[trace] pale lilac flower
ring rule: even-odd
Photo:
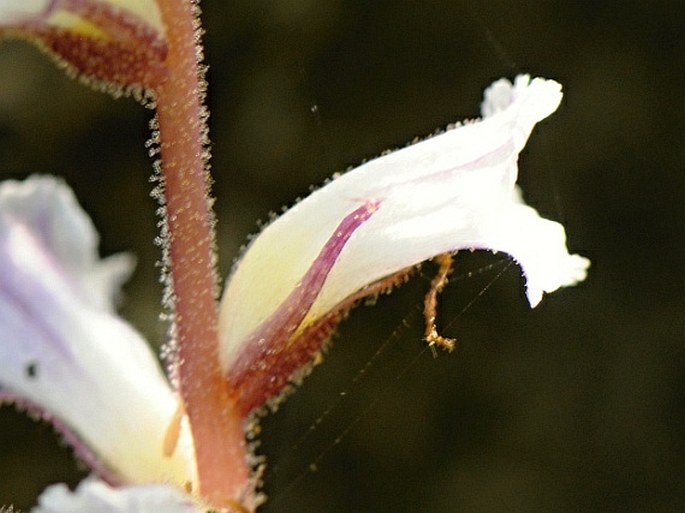
[[[178,401],[147,344],[135,330],[115,314],[113,301],[132,268],[132,259],[124,254],[101,260],[97,255],[98,237],[90,220],[77,203],[71,190],[59,180],[49,177],[32,177],[22,182],[4,181],[0,187],[0,401],[15,402],[49,420],[75,448],[79,456],[107,481],[114,484],[168,482],[183,486],[194,481],[193,446],[187,428],[183,426],[180,442],[173,455],[166,457],[162,451],[165,435],[178,406]]]

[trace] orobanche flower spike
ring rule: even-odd
[[[0,0],[0,33],[27,38],[57,56],[68,69],[114,93],[142,91],[155,109],[153,144],[158,145],[163,247],[172,338],[167,357],[167,377],[141,336],[115,313],[114,299],[132,267],[131,256],[97,257],[97,232],[65,183],[47,176],[0,184],[0,402],[11,402],[52,423],[94,474],[72,491],[58,484],[43,492],[33,513],[150,512],[253,512],[264,498],[259,493],[261,460],[250,453],[255,413],[276,402],[320,360],[321,349],[344,314],[360,299],[390,288],[424,260],[437,259],[440,269],[426,298],[426,342],[451,347],[435,330],[436,297],[445,284],[453,253],[462,249],[483,249],[510,254],[526,278],[526,297],[533,307],[548,293],[584,280],[589,261],[567,251],[565,229],[525,204],[516,185],[518,156],[536,124],[554,112],[563,97],[559,83],[525,75],[495,82],[486,90],[479,120],[453,126],[441,134],[370,161],[334,179],[273,221],[251,242],[227,280],[221,300],[214,265],[214,219],[210,209],[206,117],[198,6],[196,0]]]

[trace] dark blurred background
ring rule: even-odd
[[[608,2],[519,1],[509,2],[309,0],[212,2],[203,1],[209,74],[213,162],[223,277],[255,223],[346,167],[456,120],[477,116],[482,90],[495,79],[523,72],[559,80],[567,93],[558,113],[538,127],[521,158],[520,183],[530,204],[567,227],[570,249],[592,258],[593,266],[585,284],[550,295],[533,312],[527,308],[518,267],[490,254],[459,255],[457,269],[439,307],[444,333],[460,340],[456,352],[434,356],[422,345],[421,301],[433,272],[430,263],[408,284],[373,307],[359,307],[341,327],[326,361],[278,411],[264,420],[261,452],[269,458],[264,487],[271,498],[261,511],[270,513],[429,512],[673,512],[685,510],[685,208],[685,96],[683,92],[685,8],[680,1]],[[70,81],[33,47],[16,41],[0,45],[0,171],[3,179],[48,172],[66,178],[102,234],[103,254],[129,250],[138,256],[138,271],[127,287],[122,313],[157,346],[164,339],[157,271],[155,202],[149,198],[151,165],[144,148],[150,113],[131,100],[113,100]],[[28,509],[44,486],[61,480],[74,484],[84,475],[52,431],[7,407],[0,410],[0,502]]]

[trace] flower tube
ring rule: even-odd
[[[543,294],[584,280],[589,261],[567,251],[565,231],[560,224],[541,218],[534,209],[524,204],[516,184],[518,156],[536,123],[556,111],[562,96],[560,85],[553,81],[521,75],[512,83],[502,79],[486,89],[481,120],[453,127],[439,135],[368,162],[336,178],[300,202],[264,229],[252,242],[230,276],[223,298],[220,315],[221,365],[244,411],[250,411],[279,394],[289,382],[299,379],[304,365],[313,360],[338,320],[358,298],[378,292],[388,278],[440,254],[466,249],[483,249],[506,252],[518,263],[526,279],[526,295],[532,307],[538,304]]]

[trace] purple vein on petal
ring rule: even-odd
[[[446,176],[451,176],[462,172],[471,171],[480,171],[484,168],[490,167],[494,167],[513,155],[516,155],[514,140],[510,138],[499,146],[484,154],[472,160],[465,162],[453,167],[439,168],[431,173],[409,178],[408,180],[401,182],[392,184],[389,189],[402,185],[408,185],[416,183],[440,183],[444,182]],[[408,147],[401,151],[410,150],[412,147]],[[387,194],[391,191],[383,191]],[[458,131],[459,127],[454,129]]]
[[[73,362],[73,355],[69,347],[60,341],[60,337],[40,313],[51,309],[46,302],[54,301],[53,295],[39,284],[35,282],[35,278],[26,275],[15,266],[0,268],[0,304],[5,303],[19,318],[14,319],[24,326],[29,327],[35,332],[41,335],[38,340],[47,341],[50,345],[49,349],[60,355],[64,362]],[[51,265],[52,263],[49,258],[44,258],[45,265]],[[38,350],[40,344],[37,340],[35,349]],[[8,260],[13,256],[7,255]]]
[[[9,305],[13,306],[14,313],[22,317],[21,322],[28,326],[30,325],[34,331],[41,333],[41,340],[50,341],[51,349],[61,354],[65,361],[70,361],[73,357],[68,347],[61,343],[58,335],[54,333],[48,324],[43,322],[39,315],[35,315],[35,307],[31,305],[18,295],[10,288],[5,287],[4,284],[0,284],[0,303],[5,302]]]
[[[243,348],[226,372],[226,377],[235,395],[237,405],[244,414],[261,405],[284,390],[294,373],[312,360],[320,349],[323,341],[315,337],[305,340],[301,337],[294,336],[325,283],[327,277],[353,233],[380,208],[380,201],[366,201],[364,205],[347,215],[339,224],[305,274],[292,291],[271,316],[260,324],[242,344]]]

